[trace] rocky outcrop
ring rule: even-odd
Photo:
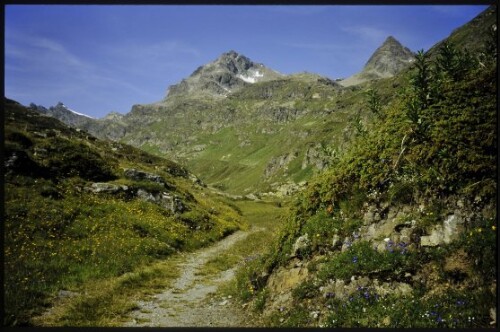
[[[285,170],[286,171],[288,167],[288,164],[298,156],[298,152],[296,151],[287,154],[272,158],[266,167],[265,171],[264,172],[264,178],[268,178],[272,176],[281,170]]]
[[[159,205],[175,214],[176,213],[181,213],[188,210],[188,208],[178,196],[167,192],[163,192],[156,194],[151,193],[146,191],[142,189],[139,189],[136,194],[139,199],[146,201],[152,202]]]
[[[136,198],[145,201],[151,202],[159,205],[173,213],[181,213],[189,210],[180,197],[167,191],[168,190],[175,190],[175,188],[172,184],[168,184],[160,175],[135,169],[124,169],[124,176],[131,180],[140,182],[145,181],[153,182],[162,185],[165,190],[156,191],[156,190],[152,191],[132,185],[128,186],[124,185],[109,183],[92,183],[91,186],[86,188],[86,190],[96,194],[103,194],[116,195],[124,193],[128,198]],[[192,181],[196,184],[198,179],[195,177]]]
[[[103,183],[99,182],[97,183],[92,183],[91,186],[86,188],[89,191],[96,194],[109,194],[113,195],[126,192],[129,191],[129,187],[124,185],[120,185],[108,183]]]
[[[302,181],[298,183],[293,182],[289,181],[290,182],[282,183],[275,183],[271,184],[271,186],[274,191],[266,192],[267,193],[262,193],[261,196],[266,197],[276,197],[281,198],[290,196],[296,193],[301,190],[307,185],[307,181]]]
[[[461,216],[456,214],[452,214],[446,218],[442,224],[438,224],[431,230],[429,235],[420,237],[420,241],[422,246],[436,246],[444,244],[448,244],[457,239],[464,228],[464,220]]]
[[[281,324],[285,321],[289,315],[293,315],[293,307],[298,304],[304,307],[315,321],[310,320],[311,327],[325,323],[324,319],[332,313],[332,308],[327,305],[333,301],[350,302],[356,299],[362,299],[367,303],[391,296],[404,298],[414,296],[415,289],[424,286],[446,292],[451,282],[442,287],[437,286],[441,277],[437,275],[435,263],[431,261],[418,268],[393,269],[375,266],[368,271],[352,269],[352,274],[342,276],[335,272],[339,267],[335,264],[334,277],[324,278],[325,268],[331,268],[332,257],[349,257],[348,264],[366,264],[361,256],[352,256],[351,252],[363,246],[376,257],[401,257],[415,255],[432,249],[427,247],[443,246],[458,240],[465,229],[464,225],[489,215],[492,208],[472,202],[465,202],[463,198],[449,197],[440,203],[440,212],[435,215],[437,202],[421,201],[417,203],[393,205],[379,199],[375,193],[369,197],[362,209],[362,225],[346,236],[336,233],[324,246],[325,250],[319,252],[315,246],[316,234],[301,233],[288,248],[287,262],[271,271],[266,285],[267,297],[263,316],[279,314]],[[475,264],[464,250],[450,253],[442,264],[442,271],[457,285],[462,279],[472,275]],[[391,324],[389,316],[381,322],[381,326],[387,326]],[[342,214],[333,218],[344,218]],[[338,224],[339,220],[334,220],[332,224]],[[328,222],[330,216],[323,221]],[[316,301],[322,305],[315,305]]]
[[[165,185],[168,188],[172,188],[172,185],[168,185],[166,181],[160,176],[156,174],[150,173],[143,171],[135,169],[125,169],[124,172],[124,176],[129,179],[136,181],[149,181],[154,182]]]
[[[309,145],[305,153],[304,158],[302,164],[302,170],[309,166],[313,166],[318,170],[324,170],[328,166],[329,162],[330,156],[322,145],[321,143],[317,143]]]

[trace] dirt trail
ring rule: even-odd
[[[148,326],[153,327],[239,327],[248,326],[241,308],[233,298],[223,298],[218,300],[210,296],[216,292],[219,285],[233,278],[236,270],[236,266],[220,273],[214,277],[209,278],[196,273],[211,259],[228,250],[236,243],[243,240],[251,233],[263,230],[264,229],[254,227],[248,231],[238,231],[212,246],[185,256],[186,260],[180,265],[181,273],[177,280],[173,282],[173,287],[153,296],[152,301],[138,301],[138,309],[130,314],[131,320],[124,325],[130,327]]]

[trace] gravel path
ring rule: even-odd
[[[237,242],[243,240],[251,233],[261,230],[256,228],[249,231],[238,231],[229,236],[212,246],[188,255],[184,263],[181,263],[181,273],[178,279],[174,281],[173,287],[153,296],[152,301],[139,301],[137,304],[139,308],[130,314],[131,320],[124,325],[130,327],[148,326],[153,327],[241,327],[250,325],[245,320],[242,310],[234,299],[225,297],[217,299],[213,296],[221,283],[228,281],[234,277],[236,267],[223,271],[216,277],[209,279],[196,273],[206,264],[208,260],[229,249]]]

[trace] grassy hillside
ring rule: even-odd
[[[303,73],[276,80],[252,84],[224,98],[215,99],[204,96],[192,95],[181,98],[170,98],[162,104],[136,106],[126,117],[131,127],[121,140],[152,153],[171,157],[185,165],[207,183],[234,194],[274,191],[278,185],[291,180],[297,183],[307,179],[316,172],[323,169],[348,142],[352,134],[349,125],[354,114],[360,110],[362,120],[368,116],[365,103],[365,96],[356,88],[342,88],[336,83],[318,75]],[[391,98],[392,93],[387,93],[383,98]]]
[[[246,227],[235,210],[194,181],[189,172],[177,164],[124,144],[101,141],[81,131],[69,128],[58,121],[29,110],[12,100],[5,100],[5,212],[4,216],[5,272],[5,325],[31,325],[33,317],[40,314],[66,291],[78,292],[81,286],[115,278],[140,270],[147,271],[146,266],[179,251],[189,251],[216,241],[242,227]],[[145,272],[138,278],[152,277]],[[78,324],[78,320],[70,320],[68,324]]]
[[[248,273],[247,283],[253,288],[253,302],[261,303],[259,307],[270,326],[379,327],[488,327],[495,323],[496,301],[497,223],[497,107],[496,52],[480,51],[471,57],[466,53],[449,45],[431,61],[425,53],[417,56],[416,64],[402,82],[399,97],[381,108],[372,108],[376,114],[369,128],[361,126],[357,138],[346,152],[324,173],[314,179],[304,192],[299,195],[278,240],[265,258]],[[372,89],[385,82],[369,85]]]

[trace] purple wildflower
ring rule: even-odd
[[[352,262],[355,263],[359,262],[358,261],[358,257],[356,256],[355,256],[352,258]]]

